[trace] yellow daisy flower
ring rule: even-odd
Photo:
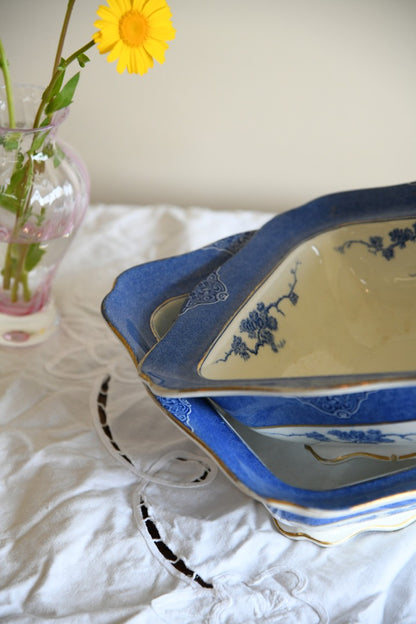
[[[93,38],[101,54],[109,54],[107,58],[108,62],[112,62],[118,59],[117,71],[122,74],[126,68],[131,73],[145,74],[153,64],[153,58],[163,64],[165,51],[168,47],[166,41],[174,40],[175,32],[170,20],[172,16],[170,9],[165,0],[107,0],[108,6],[101,5],[97,12],[99,19],[93,25],[100,30],[94,34]]]

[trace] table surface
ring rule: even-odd
[[[133,265],[185,252],[230,234],[257,228],[274,215],[255,211],[214,211],[199,207],[97,205],[91,209],[58,274],[54,295],[61,314],[61,325],[54,335],[42,345],[22,349],[0,348],[0,622],[20,623],[59,621],[63,623],[214,624],[292,623],[371,624],[413,624],[416,620],[416,524],[393,533],[369,533],[327,550],[309,542],[292,541],[277,532],[265,507],[243,494],[218,470],[212,460],[167,419],[146,392],[127,353],[103,321],[99,305],[118,274]]]

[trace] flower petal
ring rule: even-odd
[[[119,57],[122,53],[123,47],[124,49],[124,45],[120,40],[116,42],[116,43],[110,52],[107,58],[108,62],[112,62],[119,58]]]
[[[162,41],[148,37],[144,44],[145,49],[155,60],[161,64],[163,64],[165,60],[165,52],[168,47],[168,45]]]
[[[131,50],[130,57],[130,64],[128,67],[128,71],[131,73],[138,73],[143,76],[153,65],[153,59],[142,47],[138,50]]]
[[[163,41],[169,41],[175,39],[176,32],[174,28],[169,24],[164,24],[166,25],[150,26],[149,29],[148,36]]]
[[[105,54],[113,49],[119,39],[116,37],[110,38],[111,37],[103,38],[102,36],[102,32],[97,32],[99,33],[94,33],[93,38],[99,50],[100,54]]]
[[[131,1],[129,0],[107,0],[108,3],[112,11],[118,15],[119,17],[125,12],[131,9]]]
[[[117,23],[118,23],[119,18],[118,13],[114,13],[109,7],[101,5],[97,11],[97,15],[101,18],[106,21]]]
[[[167,15],[164,16],[168,19],[173,16],[172,15],[169,7],[164,0],[148,0],[145,4],[142,10],[145,16],[150,16],[156,12],[163,12]]]
[[[128,67],[129,61],[129,49],[125,46],[124,45],[121,51],[118,61],[117,65],[117,69],[118,73],[123,73],[126,68]]]
[[[133,10],[141,12],[143,11],[143,5],[147,4],[146,3],[146,0],[132,0],[131,5],[132,10]]]

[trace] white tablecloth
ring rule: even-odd
[[[277,532],[265,508],[236,489],[199,448],[169,421],[147,395],[126,352],[102,319],[99,305],[119,272],[135,264],[191,250],[228,234],[257,228],[273,215],[257,212],[216,212],[201,208],[98,206],[90,208],[86,220],[57,276],[55,296],[62,315],[60,329],[44,344],[29,348],[0,350],[0,621],[16,623],[48,622],[102,624],[128,623],[147,624],[252,624],[257,623],[414,624],[416,620],[416,523],[398,532],[361,535],[344,544],[326,550],[309,542],[293,542]]]

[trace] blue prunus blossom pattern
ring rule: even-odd
[[[294,306],[297,304],[299,297],[295,290],[298,280],[297,271],[300,264],[298,260],[295,265],[291,270],[292,279],[288,286],[288,291],[276,300],[266,305],[264,302],[258,302],[255,308],[249,312],[246,318],[242,319],[239,326],[240,333],[245,333],[252,342],[249,344],[239,335],[234,335],[232,341],[230,350],[219,361],[227,361],[232,354],[240,357],[244,360],[248,360],[252,355],[256,356],[261,348],[265,346],[269,346],[273,352],[278,353],[286,344],[285,338],[276,342],[275,334],[279,329],[279,324],[277,318],[271,313],[273,310],[284,317],[285,314],[281,308],[282,301],[288,301]]]
[[[396,248],[403,249],[407,246],[407,243],[416,241],[416,221],[411,227],[401,228],[395,228],[389,232],[390,244],[386,245],[382,236],[370,236],[367,241],[358,239],[349,240],[334,249],[339,252],[343,253],[353,245],[356,244],[360,244],[366,246],[369,252],[375,255],[379,254],[388,261],[394,258]]]

